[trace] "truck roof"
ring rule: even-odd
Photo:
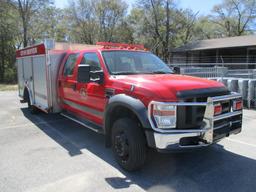
[[[49,50],[54,52],[75,51],[97,50],[103,51],[104,50],[111,50],[115,51],[120,50],[141,51],[147,51],[144,46],[145,45],[139,44],[127,44],[121,43],[101,42],[97,42],[96,45],[84,44],[71,43],[61,42],[54,42],[54,43],[53,47],[47,47],[47,45],[43,43],[34,45],[33,46],[29,46],[25,48],[17,50],[16,53],[16,58],[27,56],[37,55],[46,54],[46,51]]]

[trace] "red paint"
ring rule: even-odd
[[[153,100],[158,101],[177,101],[176,94],[179,91],[215,87],[223,87],[224,85],[218,82],[200,78],[188,76],[168,74],[160,74],[130,75],[110,76],[104,63],[101,53],[106,48],[101,48],[93,50],[72,52],[67,50],[67,54],[61,66],[59,76],[59,81],[61,85],[59,88],[60,99],[65,99],[76,103],[79,105],[87,107],[96,111],[104,113],[105,108],[108,100],[105,96],[105,89],[110,88],[115,90],[115,94],[126,94],[139,99],[147,106],[149,102]],[[82,59],[83,55],[88,52],[93,52],[97,54],[102,68],[104,72],[104,84],[100,85],[96,83],[80,83],[76,82],[78,66]],[[68,57],[71,53],[79,53],[79,54],[73,76],[67,77],[63,77],[63,67]],[[103,116],[99,116],[91,113],[78,110],[69,105],[63,104],[64,109],[74,112],[80,116],[101,125],[103,124]],[[76,88],[74,91],[71,87],[72,84],[76,84]],[[136,86],[132,93],[130,90],[132,85]],[[120,48],[113,48],[110,50],[120,50]],[[83,96],[83,91],[86,91],[86,96]]]
[[[83,51],[77,52],[68,51],[66,56],[60,68],[59,75],[59,81],[58,79],[60,85],[59,90],[60,99],[63,101],[68,100],[77,104],[77,105],[87,107],[99,113],[103,113],[106,105],[107,99],[105,96],[105,84],[101,85],[92,82],[88,83],[77,83],[77,73],[78,67],[85,53],[92,52],[96,53],[100,59],[100,54],[95,50],[90,50],[88,51]],[[96,124],[103,125],[103,116],[96,115],[92,113],[79,110],[69,105],[63,104],[62,107],[67,110],[75,113],[78,115],[96,123]],[[79,53],[78,60],[77,58],[76,65],[73,75],[66,77],[63,75],[64,69],[64,65],[67,59],[70,55],[75,53]],[[103,60],[99,59],[102,66]],[[102,67],[106,73],[106,68]],[[72,86],[77,86],[74,90]]]
[[[32,56],[46,54],[46,50],[44,44],[41,44],[37,45],[29,47],[22,49],[16,51],[16,58],[18,58],[28,56]]]
[[[158,101],[167,101],[171,102],[173,101],[177,101],[176,93],[179,91],[188,90],[208,88],[215,87],[223,87],[223,84],[215,81],[194,77],[181,75],[159,74],[153,75],[127,75],[117,76],[114,78],[110,78],[110,82],[111,82],[109,87],[115,88],[119,94],[125,91],[130,89],[130,85],[135,85],[135,90],[131,93],[127,93],[134,97],[139,98],[147,106],[149,102],[153,100]]]

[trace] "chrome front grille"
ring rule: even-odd
[[[205,111],[206,106],[178,106],[177,109],[177,129],[198,129],[201,127]],[[207,98],[210,97],[221,96],[229,94],[229,92],[226,88],[222,87],[224,88],[213,88],[203,89],[184,91],[177,93],[177,97],[183,102],[207,102]],[[226,101],[221,101],[222,108],[224,109],[222,113],[226,113],[230,112],[230,101],[228,100]]]
[[[177,129],[198,129],[200,128],[202,124],[206,106],[178,106],[177,109]],[[225,114],[231,112],[231,101],[229,100],[223,100],[225,101],[220,101],[220,103],[222,107],[222,113],[219,115]],[[194,98],[183,100],[186,102],[205,102],[207,101],[207,97],[200,97],[198,98]]]
[[[177,129],[191,129],[200,128],[203,120],[203,118],[205,111],[206,106],[178,106],[177,109]],[[205,102],[207,101],[207,97],[205,98],[198,98],[186,99],[185,102]]]

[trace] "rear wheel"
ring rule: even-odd
[[[33,105],[31,105],[31,103],[28,91],[26,88],[24,95],[24,97],[28,105],[28,110],[29,110],[31,114],[35,114],[39,113],[39,109]]]
[[[28,108],[31,114],[38,114],[39,113],[39,109],[33,105],[31,105],[30,99],[28,102]]]
[[[112,149],[115,157],[119,165],[124,169],[128,171],[134,171],[140,168],[144,165],[146,158],[146,152],[147,148],[146,145],[146,141],[141,128],[139,127],[137,122],[131,119],[127,118],[122,118],[117,120],[114,124],[112,128]]]

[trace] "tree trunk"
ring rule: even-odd
[[[1,42],[1,46],[2,50],[1,51],[1,58],[0,73],[0,82],[3,82],[4,80],[4,79],[5,73],[4,75],[5,71],[4,73],[5,69],[4,71],[5,59],[5,54],[4,45],[5,47],[4,42],[5,44],[4,39],[2,35]]]
[[[164,50],[164,61],[167,63],[168,62],[170,58],[169,57],[169,42],[170,26],[170,13],[169,4],[169,0],[166,0],[166,30]]]
[[[27,47],[27,26],[25,21],[23,21],[23,43],[24,47]]]

